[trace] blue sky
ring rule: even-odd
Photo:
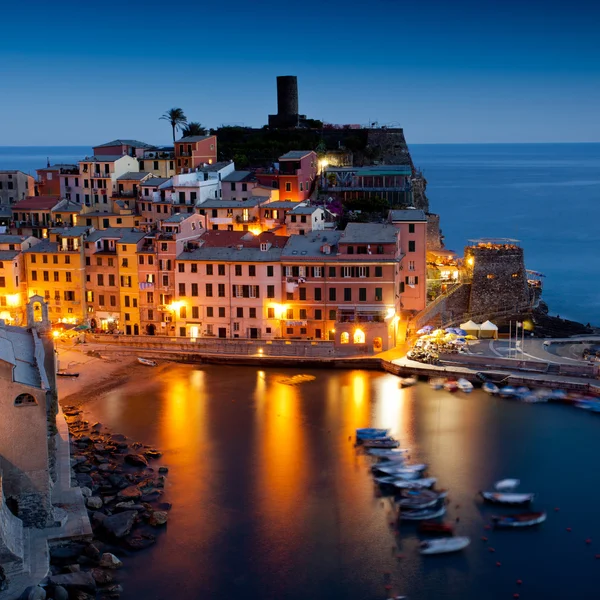
[[[0,41],[0,62],[3,74],[0,86],[0,145],[90,145],[116,137],[135,138],[153,143],[170,142],[169,125],[157,118],[172,105],[182,107],[189,119],[214,127],[223,124],[263,125],[276,108],[275,75],[296,74],[299,79],[300,112],[332,123],[373,123],[403,125],[411,143],[510,142],[557,142],[600,141],[600,35],[600,5],[587,1],[481,1],[375,0],[360,3],[335,0],[307,0],[303,3],[231,0],[226,3],[175,3],[129,0],[119,3],[31,1],[3,6],[4,28]]]

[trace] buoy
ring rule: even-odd
[[[522,580],[520,579],[519,579],[516,581],[517,585],[521,585],[522,584]]]
[[[484,536],[482,536],[481,539],[482,541],[487,542],[488,540],[488,538]]]
[[[572,528],[571,527],[567,527],[566,530],[567,532],[571,532],[572,530]]]
[[[490,553],[494,553],[495,552],[495,548],[491,547],[489,547],[488,550]]]
[[[499,567],[501,566],[501,562],[496,562],[496,566]]]
[[[586,539],[585,543],[587,544],[591,544],[592,541],[591,538],[587,538],[589,539]]]

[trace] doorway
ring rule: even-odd
[[[226,338],[226,328],[222,327],[224,328],[218,328],[218,337],[221,338]]]
[[[252,339],[258,339],[259,335],[258,334],[258,328],[251,328],[249,329],[250,335],[249,337]]]

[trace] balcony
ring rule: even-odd
[[[387,315],[383,312],[377,311],[351,311],[342,309],[338,311],[337,320],[338,323],[384,323]]]
[[[142,199],[141,194],[140,196],[139,192],[135,192],[131,190],[121,190],[113,192],[112,197],[119,197],[132,198],[136,197]],[[106,193],[106,190],[104,190],[104,193]]]
[[[191,157],[192,155],[191,153],[187,152],[181,152],[177,155],[183,157]]]
[[[94,172],[89,176],[93,179],[110,179],[111,177],[111,173],[106,173]]]

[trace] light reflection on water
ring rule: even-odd
[[[290,370],[183,366],[171,365],[149,372],[145,381],[132,382],[91,405],[92,416],[117,431],[160,448],[165,453],[159,464],[170,466],[165,499],[174,502],[168,526],[157,545],[127,561],[123,577],[125,600],[171,598],[176,585],[176,597],[223,599],[242,597],[253,600],[342,598],[352,600],[387,597],[382,574],[390,571],[395,593],[407,593],[412,600],[456,598],[507,598],[517,577],[528,578],[528,597],[584,597],[599,578],[592,551],[583,544],[563,549],[566,525],[600,541],[600,528],[593,505],[578,502],[569,489],[579,489],[579,497],[596,492],[599,484],[586,478],[588,460],[600,452],[599,422],[582,411],[555,406],[528,406],[489,398],[478,392],[468,396],[434,392],[424,385],[401,389],[394,375],[360,371],[312,371],[315,381],[295,386],[282,385],[279,379],[296,373]],[[460,518],[459,533],[471,535],[474,543],[464,554],[425,561],[418,555],[416,527],[404,524],[398,537],[389,529],[390,505],[377,496],[369,470],[369,461],[354,449],[353,430],[366,426],[389,427],[411,451],[411,461],[430,463],[430,471],[451,494],[448,520]],[[491,510],[481,507],[475,492],[498,478],[519,476],[527,490],[539,493],[541,507],[562,506],[539,531],[494,534],[495,555],[490,555],[479,539]],[[567,572],[576,580],[568,584],[559,575]],[[565,486],[553,485],[558,471]],[[503,562],[502,570],[495,567],[496,559]]]

